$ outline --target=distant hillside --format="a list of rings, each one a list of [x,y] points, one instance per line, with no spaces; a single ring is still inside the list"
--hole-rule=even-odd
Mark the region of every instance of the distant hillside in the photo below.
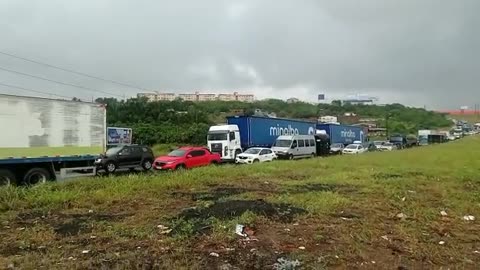
[[[294,103],[288,103],[281,100],[273,99],[258,101],[251,103],[219,101],[193,102],[179,100],[169,101],[148,102],[144,99],[135,98],[124,101],[109,98],[96,100],[107,105],[107,121],[109,125],[133,127],[136,141],[149,144],[162,143],[204,143],[207,130],[211,124],[225,123],[225,117],[234,114],[240,114],[253,115],[257,108],[265,112],[274,112],[278,117],[315,120],[320,116],[328,115],[341,117],[348,113],[354,114],[359,118],[370,118],[377,119],[377,126],[385,126],[387,117],[390,132],[415,133],[419,129],[435,129],[449,127],[451,123],[444,114],[429,111],[419,108],[411,108],[398,104],[393,104],[384,106],[368,105],[342,105],[338,102],[316,105],[302,102]]]

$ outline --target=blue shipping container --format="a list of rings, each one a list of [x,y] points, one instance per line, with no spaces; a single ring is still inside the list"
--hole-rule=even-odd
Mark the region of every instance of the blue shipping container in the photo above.
[[[328,124],[317,124],[316,127],[317,130],[324,130],[330,137],[330,144],[338,143],[342,143],[346,145],[355,142],[353,141],[357,141],[366,142],[366,135],[363,127],[355,126],[344,125]]]
[[[232,125],[236,125],[239,127],[241,139],[241,145],[243,149],[256,146],[271,147],[279,135],[293,135],[297,134],[302,135],[315,134],[315,127],[316,123],[306,121],[277,118],[271,118],[251,116],[233,116],[231,117],[227,117],[228,124]]]

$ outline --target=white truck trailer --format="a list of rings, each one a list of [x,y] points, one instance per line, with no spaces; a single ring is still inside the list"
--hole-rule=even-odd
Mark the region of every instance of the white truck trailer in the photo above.
[[[105,151],[106,142],[106,108],[103,104],[9,95],[0,94],[0,185],[11,184],[21,184],[30,185],[47,181],[82,175],[95,175],[96,171],[94,164],[95,158]]]

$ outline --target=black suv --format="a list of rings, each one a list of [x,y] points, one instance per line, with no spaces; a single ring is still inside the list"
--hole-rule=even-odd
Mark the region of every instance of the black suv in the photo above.
[[[145,170],[151,170],[153,162],[155,158],[153,152],[150,147],[139,145],[122,145],[124,146],[119,146],[108,149],[105,154],[100,156],[95,162],[97,169],[103,169],[107,173],[114,173],[117,169],[126,168],[133,170],[138,167],[141,167]]]

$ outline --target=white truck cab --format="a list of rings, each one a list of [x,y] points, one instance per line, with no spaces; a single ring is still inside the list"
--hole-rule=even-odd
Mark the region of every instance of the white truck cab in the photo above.
[[[208,147],[212,153],[217,153],[221,155],[222,161],[227,162],[235,162],[236,156],[242,152],[241,146],[240,135],[239,129],[237,125],[218,125],[216,126],[211,126],[208,132],[207,139]]]

